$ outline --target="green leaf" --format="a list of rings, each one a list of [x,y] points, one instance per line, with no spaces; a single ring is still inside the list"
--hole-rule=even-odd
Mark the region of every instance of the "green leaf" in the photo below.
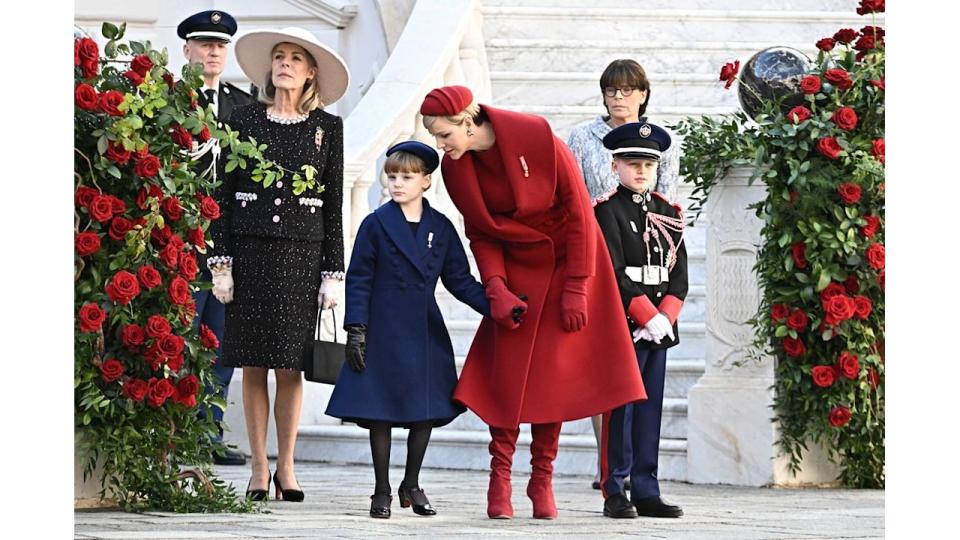
[[[226,165],[225,168],[225,172],[228,173],[232,172],[238,165],[238,161],[234,159],[230,159]]]
[[[775,337],[784,337],[788,334],[789,330],[786,326],[780,325],[776,327],[775,333]]]
[[[117,46],[116,42],[111,40],[105,45],[104,50],[104,54],[109,58],[115,58],[117,54]]]
[[[119,34],[119,30],[117,26],[109,22],[103,22],[101,29],[101,33],[106,39],[112,40],[116,38]]]
[[[810,282],[810,277],[805,274],[801,272],[796,272],[794,275],[797,281],[804,284],[809,284]]]
[[[816,291],[819,292],[825,289],[829,284],[831,280],[829,272],[821,271],[818,277]]]
[[[122,176],[120,171],[115,165],[111,165],[107,170],[108,173],[118,179],[120,179]]]

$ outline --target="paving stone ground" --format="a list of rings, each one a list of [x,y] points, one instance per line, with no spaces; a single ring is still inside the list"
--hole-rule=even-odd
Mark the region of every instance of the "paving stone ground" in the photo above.
[[[487,476],[484,472],[425,469],[421,475],[421,484],[439,515],[425,518],[400,508],[395,496],[393,504],[393,517],[387,521],[369,518],[369,496],[373,488],[373,468],[312,463],[298,463],[298,478],[307,496],[303,504],[271,500],[261,514],[183,514],[161,513],[131,514],[115,511],[75,511],[75,539],[235,539],[417,537],[444,538],[481,537],[489,538],[572,537],[739,540],[761,539],[852,538],[884,538],[884,490],[804,489],[751,488],[662,482],[662,491],[666,499],[681,505],[686,515],[679,519],[641,518],[621,521],[603,517],[600,492],[590,489],[590,477],[558,476],[553,481],[560,517],[553,521],[531,519],[531,505],[525,494],[526,474],[515,475],[513,481],[515,516],[512,520],[487,520],[485,502]],[[249,476],[248,467],[217,467],[217,474],[243,491]],[[393,469],[390,476],[395,490],[402,477],[402,469]]]

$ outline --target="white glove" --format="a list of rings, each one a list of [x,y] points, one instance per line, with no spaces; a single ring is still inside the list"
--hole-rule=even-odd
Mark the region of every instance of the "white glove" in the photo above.
[[[655,342],[659,343],[664,337],[668,337],[672,340],[674,339],[673,328],[666,316],[661,313],[657,313],[646,325],[645,328],[649,329],[651,335],[654,339]]]
[[[638,328],[633,332],[633,338],[634,342],[638,342],[640,340],[653,341],[653,338],[648,329],[644,327]]]
[[[331,309],[342,303],[343,289],[343,280],[330,278],[323,278],[318,295],[318,302],[321,309]]]
[[[234,282],[232,276],[232,271],[229,267],[224,269],[212,272],[213,289],[212,291],[214,295],[221,303],[226,304],[232,302],[234,294]]]

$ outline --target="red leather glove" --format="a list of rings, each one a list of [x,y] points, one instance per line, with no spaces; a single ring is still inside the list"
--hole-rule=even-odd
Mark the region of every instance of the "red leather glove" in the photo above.
[[[568,278],[565,283],[563,292],[561,298],[561,313],[564,330],[568,332],[573,332],[582,330],[587,324],[587,278],[583,277],[579,278]]]
[[[525,312],[528,306],[527,303],[521,300],[508,289],[503,279],[499,277],[495,277],[488,282],[485,288],[487,297],[490,303],[490,310],[491,316],[496,322],[502,326],[512,329],[519,327],[519,323],[514,319],[513,312],[515,308],[520,308]]]

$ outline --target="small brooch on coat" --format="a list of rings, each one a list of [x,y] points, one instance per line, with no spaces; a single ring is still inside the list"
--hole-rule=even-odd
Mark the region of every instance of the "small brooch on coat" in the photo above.
[[[248,201],[254,201],[258,198],[256,193],[236,192],[235,195],[235,199],[241,202],[241,207],[246,207]]]
[[[321,148],[323,140],[324,130],[318,126],[315,133],[315,143],[318,150]]]
[[[529,177],[529,170],[527,164],[523,155],[520,155],[519,158],[520,163],[524,173],[524,178]]]
[[[310,207],[310,212],[315,213],[317,208],[323,206],[323,200],[319,198],[315,198],[299,197],[299,204],[302,206],[306,206]]]

